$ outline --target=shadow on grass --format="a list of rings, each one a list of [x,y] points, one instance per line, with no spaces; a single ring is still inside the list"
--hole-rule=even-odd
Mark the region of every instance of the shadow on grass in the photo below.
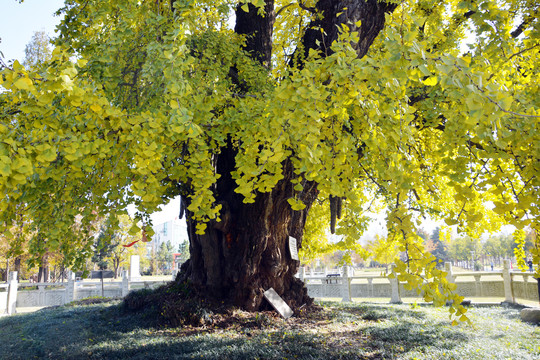
[[[274,359],[292,358],[309,359],[351,359],[359,357],[337,355],[332,349],[325,349],[322,341],[315,335],[295,332],[275,331],[252,334],[243,330],[209,334],[203,332],[187,335],[181,328],[173,329],[153,327],[152,322],[133,313],[125,314],[116,306],[105,307],[94,305],[84,307],[52,309],[43,312],[16,316],[0,319],[0,337],[4,338],[0,346],[0,359],[192,359],[251,359],[255,358]]]
[[[363,332],[371,338],[371,346],[381,349],[382,353],[386,353],[390,350],[400,349],[400,351],[405,352],[430,347],[449,350],[462,345],[469,340],[468,336],[460,332],[458,329],[454,330],[448,327],[447,323],[430,324],[424,327],[420,324],[407,321],[402,321],[385,327],[369,326],[363,329]]]
[[[381,306],[366,304],[356,304],[353,306],[342,306],[334,311],[335,317],[341,317],[346,316],[346,314],[357,316],[364,320],[371,321],[394,320],[399,320],[408,318],[416,320],[422,320],[426,318],[425,314],[419,311],[411,310],[407,309],[391,308],[387,306]]]
[[[393,359],[412,351],[418,351],[427,348],[433,348],[449,350],[460,346],[469,341],[469,337],[458,328],[452,328],[447,321],[434,321],[424,312],[420,309],[385,306],[370,304],[356,304],[349,306],[337,306],[332,313],[332,317],[337,320],[362,320],[368,322],[358,330],[356,334],[366,336],[364,354],[370,355],[369,358]]]
[[[333,349],[326,349],[323,342],[318,336],[291,330],[258,332],[253,334],[245,329],[217,332],[206,334],[202,331],[187,332],[184,328],[168,328],[156,326],[156,321],[149,316],[152,312],[135,313],[123,311],[119,305],[101,305],[94,305],[45,309],[35,313],[13,316],[0,319],[0,359],[188,359],[192,358],[205,359],[251,359],[255,358],[274,359],[292,358],[309,359],[351,359],[359,357],[338,355]]]
[[[421,359],[446,359],[451,352],[453,358],[465,358],[472,348],[479,352],[474,359],[497,358],[531,358],[540,354],[540,349],[536,344],[537,335],[534,328],[522,325],[516,319],[520,314],[512,309],[490,309],[479,311],[477,317],[480,325],[489,329],[495,319],[504,320],[494,332],[477,330],[463,326],[452,327],[444,314],[423,309],[400,306],[384,306],[369,304],[326,304],[323,310],[306,317],[291,318],[287,321],[277,318],[270,318],[260,327],[253,314],[237,313],[227,318],[226,326],[215,325],[192,327],[166,327],[158,324],[159,313],[147,308],[139,312],[126,312],[117,304],[78,305],[47,309],[34,313],[0,318],[0,359],[187,359],[191,358],[208,359],[294,359],[362,359],[367,360],[408,358],[417,357]],[[516,346],[503,353],[499,350],[509,346],[510,342]],[[509,327],[514,330],[510,333],[504,329]],[[268,316],[262,313],[259,319]],[[524,331],[516,333],[516,328]]]
[[[510,320],[519,320],[521,319],[520,312],[513,308],[508,307],[501,311],[501,315]]]
[[[136,319],[132,322],[120,317],[122,313],[117,306],[108,306],[96,305],[73,307],[64,307],[46,308],[36,312],[8,317],[0,319],[0,337],[3,341],[0,347],[0,359],[56,358],[64,358],[65,354],[60,356],[61,353],[85,345],[101,341],[120,339],[123,333],[133,332],[135,329],[147,327],[145,323]]]
[[[242,336],[237,338],[209,336],[193,336],[178,338],[160,338],[156,341],[148,344],[142,343],[132,343],[119,348],[116,342],[113,347],[102,343],[98,346],[81,348],[78,353],[74,353],[65,359],[79,359],[83,358],[98,359],[190,359],[194,358],[201,359],[253,359],[257,358],[270,359],[282,359],[287,357],[305,359],[335,359],[340,358],[330,350],[325,349],[317,344],[310,336],[292,334],[279,340],[272,337],[260,336],[252,337]]]

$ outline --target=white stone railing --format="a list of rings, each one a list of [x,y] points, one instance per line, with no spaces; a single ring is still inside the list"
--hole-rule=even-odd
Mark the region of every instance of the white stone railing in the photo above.
[[[341,272],[341,276],[332,276],[324,275],[327,271],[314,275],[307,275],[304,269],[300,268],[298,276],[305,283],[309,295],[315,298],[340,298],[344,301],[349,301],[353,298],[389,298],[391,303],[399,303],[404,298],[419,298],[415,290],[406,290],[403,285],[394,279],[379,275],[370,275],[354,276],[347,265]],[[522,300],[539,301],[538,286],[537,280],[530,273],[511,271],[509,261],[505,261],[503,270],[491,272],[462,272],[454,273],[450,263],[445,263],[445,270],[450,281],[456,283],[458,294],[467,298],[503,298],[506,303],[517,303]]]
[[[8,302],[9,286],[6,282],[6,284],[0,284],[0,315],[7,314],[8,314],[8,305],[7,307]]]
[[[8,282],[4,284],[0,284],[0,315],[10,315],[16,312],[17,287],[18,283],[17,278],[17,272],[11,272],[8,279]]]
[[[129,281],[128,272],[124,271],[122,279],[118,281],[94,282],[76,281],[73,273],[69,274],[67,283],[17,283],[17,272],[10,273],[8,284],[0,284],[0,315],[16,313],[16,308],[63,305],[72,301],[96,296],[113,297],[125,297],[131,290],[141,288],[152,288],[163,284],[168,281]],[[417,298],[418,294],[413,290],[405,290],[404,286],[395,279],[391,279],[380,275],[368,275],[354,276],[351,268],[347,266],[340,270],[332,270],[310,275],[306,275],[304,268],[300,268],[298,276],[305,283],[309,295],[315,298],[340,298],[344,301],[350,301],[354,298],[389,298],[391,303],[399,303],[404,298]],[[457,284],[457,293],[465,297],[484,298],[503,298],[506,303],[517,303],[521,300],[539,301],[537,280],[529,273],[511,271],[509,267],[509,261],[505,261],[503,271],[487,272],[463,272],[453,273],[451,263],[444,264],[448,279]],[[37,289],[25,290],[29,286]]]
[[[100,296],[114,298],[118,298],[126,296],[131,290],[143,288],[153,288],[166,283],[168,281],[129,281],[128,272],[124,271],[121,281],[95,281],[91,282],[75,280],[75,275],[69,272],[67,282],[59,283],[20,283],[14,288],[18,287],[19,291],[15,290],[15,295],[16,302],[12,303],[12,311],[9,313],[14,313],[16,308],[34,307],[53,306],[66,304],[73,301],[91,297]],[[0,293],[0,305],[2,304],[1,291]],[[24,288],[33,288],[27,290]]]

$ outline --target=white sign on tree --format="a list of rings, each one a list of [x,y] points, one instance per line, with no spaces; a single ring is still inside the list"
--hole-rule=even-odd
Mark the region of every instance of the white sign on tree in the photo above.
[[[297,242],[296,238],[289,236],[289,246],[291,257],[294,260],[299,260],[297,244]]]

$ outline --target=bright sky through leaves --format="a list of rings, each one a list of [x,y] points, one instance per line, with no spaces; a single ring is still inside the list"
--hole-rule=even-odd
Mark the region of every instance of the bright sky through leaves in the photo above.
[[[64,5],[62,0],[27,0],[20,4],[14,0],[1,0],[0,11],[2,15],[0,23],[0,50],[3,54],[5,60],[17,59],[21,61],[24,57],[24,50],[26,45],[31,39],[34,32],[44,30],[49,36],[53,37],[55,28],[60,22],[60,17],[54,16],[54,12]]]

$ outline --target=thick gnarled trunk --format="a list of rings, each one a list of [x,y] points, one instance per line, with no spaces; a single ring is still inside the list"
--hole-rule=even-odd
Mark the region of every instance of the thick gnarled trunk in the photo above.
[[[293,173],[290,164],[284,164],[284,177],[270,193],[259,194],[253,204],[245,204],[242,197],[234,192],[235,184],[229,173],[234,166],[234,151],[227,149],[217,158],[218,170],[222,176],[216,185],[218,197],[217,201],[222,205],[221,221],[210,223],[204,235],[195,234],[196,223],[188,218],[188,234],[190,238],[190,258],[182,267],[179,281],[189,280],[191,284],[205,291],[209,296],[249,310],[257,310],[264,306],[263,291],[273,287],[293,308],[311,302],[303,285],[295,276],[300,262],[291,258],[289,247],[289,236],[295,237],[300,248],[306,218],[310,207],[317,195],[316,184],[312,183],[305,188],[302,199],[307,206],[302,211],[293,211],[287,201],[293,194],[293,186],[290,182]]]
[[[311,301],[302,282],[295,277],[300,262],[292,259],[289,249],[289,236],[295,237],[301,248],[303,231],[309,210],[317,195],[317,183],[305,184],[301,199],[307,207],[300,211],[293,211],[287,200],[293,196],[293,186],[290,182],[295,175],[290,160],[282,164],[284,177],[271,192],[258,194],[254,203],[245,205],[242,197],[234,192],[237,185],[230,175],[235,169],[235,150],[230,142],[216,158],[216,170],[220,177],[214,188],[217,203],[222,204],[221,222],[210,223],[204,235],[197,235],[195,231],[196,223],[188,216],[188,233],[190,240],[190,260],[183,264],[177,281],[187,281],[204,292],[209,297],[250,310],[258,310],[265,307],[263,292],[272,287],[291,307],[295,308]],[[319,0],[315,10],[324,16],[316,16],[305,33],[302,47],[307,54],[310,49],[322,50],[323,56],[331,53],[321,47],[337,39],[337,28],[340,23],[355,24],[361,19],[361,26],[352,30],[360,33],[360,42],[353,45],[360,57],[365,55],[373,41],[384,25],[385,13],[393,11],[397,5],[383,3],[376,0],[347,0],[341,1]],[[246,50],[265,67],[270,68],[272,49],[272,29],[275,16],[273,0],[266,0],[265,15],[259,14],[257,9],[250,3],[247,14],[238,6],[235,32],[247,35]],[[302,66],[304,60],[297,58],[295,66]],[[249,92],[242,84],[237,83],[242,92]],[[234,81],[235,69],[230,69]]]

